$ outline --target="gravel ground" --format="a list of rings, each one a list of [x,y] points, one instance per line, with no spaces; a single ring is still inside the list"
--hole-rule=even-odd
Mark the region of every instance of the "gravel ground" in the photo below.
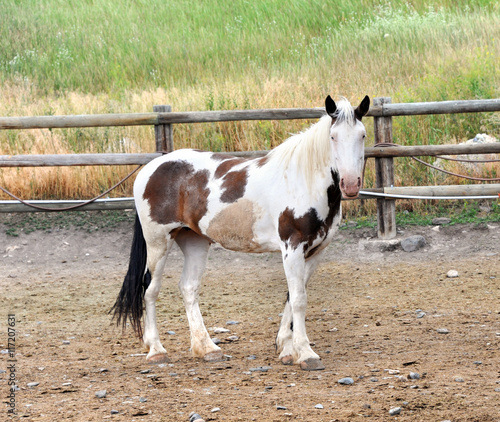
[[[129,329],[124,333],[111,322],[108,312],[115,300],[126,269],[131,238],[131,223],[121,223],[113,231],[88,234],[80,230],[57,230],[10,237],[1,232],[0,281],[0,372],[1,418],[8,414],[9,395],[8,314],[15,314],[15,380],[19,390],[14,394],[17,414],[31,421],[76,420],[188,421],[190,412],[197,412],[207,421],[272,421],[295,420],[320,421],[394,420],[407,421],[500,421],[500,228],[498,222],[483,226],[417,227],[404,231],[399,240],[416,235],[423,236],[427,244],[414,252],[404,252],[399,245],[376,242],[372,229],[343,230],[328,249],[327,256],[310,283],[307,322],[309,336],[326,367],[324,371],[304,372],[294,366],[281,366],[274,350],[274,339],[287,290],[279,255],[244,255],[213,247],[202,287],[201,306],[207,327],[226,328],[216,332],[228,361],[207,364],[190,356],[187,322],[177,284],[182,266],[181,252],[174,250],[168,262],[158,308],[160,334],[172,362],[154,367],[146,364],[143,347]],[[446,276],[451,269],[458,273],[457,277]]]

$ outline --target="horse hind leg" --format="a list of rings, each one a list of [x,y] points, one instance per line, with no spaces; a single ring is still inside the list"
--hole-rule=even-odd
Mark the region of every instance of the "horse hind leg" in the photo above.
[[[144,295],[145,315],[143,342],[149,349],[147,357],[147,361],[152,364],[164,363],[169,361],[167,353],[160,340],[156,318],[156,303],[160,290],[163,271],[169,251],[173,243],[173,237],[168,233],[156,232],[154,238],[150,238],[148,242],[147,259],[147,268],[151,275],[151,281]]]
[[[204,324],[198,301],[202,275],[206,265],[207,257],[210,244],[209,240],[188,229],[184,229],[179,232],[175,239],[183,253],[185,258],[184,267],[179,284],[179,288],[182,294],[190,329],[191,337],[191,349],[193,356],[203,358],[207,361],[214,361],[221,360],[223,357],[221,349],[213,343]]]

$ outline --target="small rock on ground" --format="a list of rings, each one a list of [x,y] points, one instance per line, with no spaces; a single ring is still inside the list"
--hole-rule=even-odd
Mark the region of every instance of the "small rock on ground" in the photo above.
[[[263,366],[261,367],[250,368],[249,370],[251,372],[268,372],[268,371],[273,368],[269,366]]]
[[[434,225],[442,225],[449,224],[451,223],[451,219],[446,217],[440,217],[432,219],[432,223]]]
[[[447,273],[447,277],[450,278],[457,278],[459,275],[458,271],[454,270],[449,270]]]
[[[392,416],[398,415],[400,414],[402,409],[400,408],[402,407],[397,407],[393,408],[389,410],[389,414]]]
[[[404,239],[401,241],[401,245],[402,249],[406,252],[413,252],[418,250],[425,246],[427,242],[426,241],[424,237],[420,235],[415,235]]]
[[[346,385],[350,385],[354,384],[354,380],[353,379],[349,377],[346,377],[339,380],[338,381],[339,384]]]
[[[420,379],[421,377],[419,373],[411,372],[410,371],[409,378],[409,379],[416,380]]]

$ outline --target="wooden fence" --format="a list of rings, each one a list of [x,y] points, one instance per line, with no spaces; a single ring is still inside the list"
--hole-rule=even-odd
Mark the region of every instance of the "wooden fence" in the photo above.
[[[0,156],[0,167],[69,166],[96,165],[143,165],[162,154],[158,151],[171,151],[174,147],[172,132],[172,124],[252,120],[274,120],[313,119],[321,117],[324,113],[324,108],[275,109],[193,112],[172,112],[170,106],[155,106],[153,113],[140,113],[66,116],[12,117],[0,117],[0,129],[66,128],[144,125],[155,125],[156,153],[138,154],[85,154]],[[500,99],[397,104],[392,104],[390,97],[374,98],[373,104],[367,115],[374,118],[374,126],[375,144],[381,143],[392,144],[392,116],[489,112],[500,111]],[[404,193],[404,188],[393,188],[394,179],[393,157],[424,156],[467,154],[500,153],[500,143],[472,145],[446,145],[395,147],[367,147],[364,154],[368,158],[376,158],[376,188],[364,190],[373,192],[399,194]],[[392,238],[396,236],[395,213],[395,199],[377,198],[378,233],[380,238]],[[500,190],[500,185],[486,185],[448,186],[425,187],[426,195],[472,195],[497,194]],[[112,200],[108,199],[89,204],[82,208],[86,210],[105,209],[133,209],[133,201],[129,199]],[[15,212],[36,211],[16,201],[0,201],[0,212]],[[30,201],[54,209],[61,208],[84,201]],[[266,151],[230,153],[239,156],[253,156],[264,155]],[[362,194],[359,198],[373,198]]]

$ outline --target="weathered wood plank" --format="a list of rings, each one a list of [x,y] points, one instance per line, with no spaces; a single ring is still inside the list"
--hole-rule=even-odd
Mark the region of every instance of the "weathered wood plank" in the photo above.
[[[0,155],[0,167],[74,166],[99,165],[135,165],[146,164],[150,161],[162,155],[161,153],[141,153],[137,154],[110,153],[106,154],[90,154],[28,155]],[[404,146],[400,147],[365,147],[365,157],[370,158],[420,156],[453,155],[466,154],[481,154],[500,153],[500,143],[493,143],[489,144],[445,145]],[[241,157],[254,158],[265,156],[270,151],[238,151],[234,152],[222,152],[218,153]]]
[[[469,113],[484,112],[491,112],[500,111],[500,99],[488,99],[484,100],[469,100],[453,101],[431,102],[383,104],[381,114],[383,116],[403,116],[418,115],[441,114]]]
[[[161,124],[155,125],[154,129],[155,133],[156,152],[171,152],[174,150],[173,139],[172,125],[163,123]],[[172,109],[170,105],[157,105],[153,107],[154,112],[161,113],[170,113]]]
[[[62,154],[58,155],[54,154],[38,155],[14,155],[10,156],[4,155],[0,155],[0,167],[29,167],[64,166],[83,166],[106,165],[137,165],[146,164],[152,160],[162,155],[161,153],[129,154],[123,154],[119,153],[113,154]]]
[[[54,212],[70,206],[73,206],[82,203],[86,201],[73,201],[69,200],[53,201],[34,200],[28,202],[43,207],[50,208],[52,211],[45,211],[37,209],[16,201],[9,201],[0,201],[0,213],[23,212]],[[103,199],[97,200],[91,203],[75,209],[75,211],[110,210],[119,210],[134,209],[135,207],[133,198],[119,198],[117,199]]]
[[[293,108],[250,110],[234,110],[156,113],[137,113],[82,115],[21,117],[0,117],[0,129],[64,128],[145,125],[233,121],[250,120],[277,120],[310,119],[320,118],[324,113],[323,107],[315,108]],[[373,105],[368,112],[368,116],[378,117],[460,113],[487,112],[500,111],[500,99],[447,101],[440,102]]]
[[[455,185],[433,186],[401,187],[386,187],[383,189],[383,193],[388,194],[418,196],[473,196],[496,195],[500,194],[500,184],[471,184],[469,185]]]
[[[377,202],[378,237],[382,239],[392,239],[396,237],[395,204],[395,200],[379,198]],[[388,186],[393,186],[394,182],[394,174],[393,157],[387,158],[375,158],[376,180],[376,187],[380,188]],[[393,142],[392,137],[392,117],[374,117],[374,133],[375,143],[383,143],[390,144]],[[383,107],[386,104],[392,102],[389,97],[374,98],[374,105]]]
[[[47,128],[103,127],[112,126],[158,125],[158,113],[129,113],[127,114],[106,114],[84,115],[46,116],[22,117],[0,117],[0,129],[24,129]]]
[[[471,154],[481,154],[500,153],[500,143],[489,143],[487,144],[474,144],[452,145],[433,145],[381,147],[369,147],[365,148],[365,157],[397,157],[420,156],[452,155]]]
[[[158,118],[159,124],[174,123],[203,123],[212,122],[235,121],[266,120],[282,120],[305,119],[314,119],[322,117],[325,113],[324,108],[292,108],[288,109],[272,109],[250,110],[205,111],[197,112],[182,112],[160,113]]]

